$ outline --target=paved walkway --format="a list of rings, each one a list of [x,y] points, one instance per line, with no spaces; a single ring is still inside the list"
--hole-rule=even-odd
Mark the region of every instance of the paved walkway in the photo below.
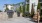
[[[32,20],[29,18],[19,17],[15,17],[17,18],[12,18],[5,20],[0,21],[0,23],[35,23],[29,20]]]
[[[5,13],[3,12],[1,12],[0,15],[0,23],[35,23],[29,20],[32,20],[30,18],[26,18],[22,17],[22,14],[20,14],[20,17],[17,17],[17,13],[15,11],[13,16],[14,17],[9,19],[7,13],[6,15],[6,11]]]

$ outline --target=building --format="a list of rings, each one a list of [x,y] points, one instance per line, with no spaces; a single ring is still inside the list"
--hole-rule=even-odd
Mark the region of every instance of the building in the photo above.
[[[33,4],[34,11],[35,15],[37,12],[38,0],[30,0],[29,3],[29,12],[31,15],[32,4]]]
[[[14,4],[5,4],[4,7],[4,12],[7,7],[9,10],[13,10],[14,12]],[[6,9],[6,11],[7,11],[7,10]]]
[[[10,10],[16,11],[16,8],[19,8],[20,4],[4,4],[4,12],[6,10],[7,12],[6,8],[8,8]]]
[[[9,9],[10,10],[15,10],[16,12],[16,8],[19,8],[19,6],[23,6],[25,4],[29,4],[29,13],[31,13],[31,11],[32,7],[31,9],[33,3],[35,11],[35,14],[37,10],[38,0],[32,0],[34,1],[30,0],[27,0],[29,1],[21,2],[16,4],[6,4],[5,3],[4,8],[5,10],[6,6],[7,5],[7,6]],[[39,2],[41,5],[42,8],[42,0],[39,1]]]
[[[37,11],[37,7],[38,3],[40,3],[41,6],[40,7],[42,10],[42,0],[27,0],[29,1],[25,0],[27,5],[28,3],[29,5],[29,13],[31,13],[32,5],[33,3],[34,6],[34,10],[36,14]],[[38,2],[38,1],[39,1],[39,2]]]
[[[21,3],[13,4],[4,4],[4,12],[7,7],[9,10],[18,11],[16,9],[20,7],[20,5],[23,10],[22,6],[23,7],[25,4],[25,2],[19,2]],[[27,2],[26,3],[27,5]]]
[[[40,8],[42,9],[42,0],[39,0],[39,2],[41,6]]]

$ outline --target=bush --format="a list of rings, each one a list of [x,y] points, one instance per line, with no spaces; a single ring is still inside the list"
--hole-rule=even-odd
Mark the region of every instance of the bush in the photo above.
[[[2,12],[1,9],[0,12]]]
[[[6,8],[5,11],[5,12],[10,9]]]
[[[40,3],[38,3],[37,9],[40,9]]]

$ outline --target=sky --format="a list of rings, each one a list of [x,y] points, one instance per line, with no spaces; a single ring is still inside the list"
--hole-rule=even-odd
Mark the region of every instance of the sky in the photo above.
[[[0,10],[2,10],[3,12],[4,6],[3,8],[4,4],[16,4],[20,2],[24,2],[26,0],[0,0]]]

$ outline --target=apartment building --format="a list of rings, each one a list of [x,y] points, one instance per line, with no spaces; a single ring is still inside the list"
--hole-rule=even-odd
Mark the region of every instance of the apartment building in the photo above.
[[[7,12],[6,8],[10,9],[8,10],[13,10],[14,12],[14,4],[4,4],[4,12],[6,10]]]

